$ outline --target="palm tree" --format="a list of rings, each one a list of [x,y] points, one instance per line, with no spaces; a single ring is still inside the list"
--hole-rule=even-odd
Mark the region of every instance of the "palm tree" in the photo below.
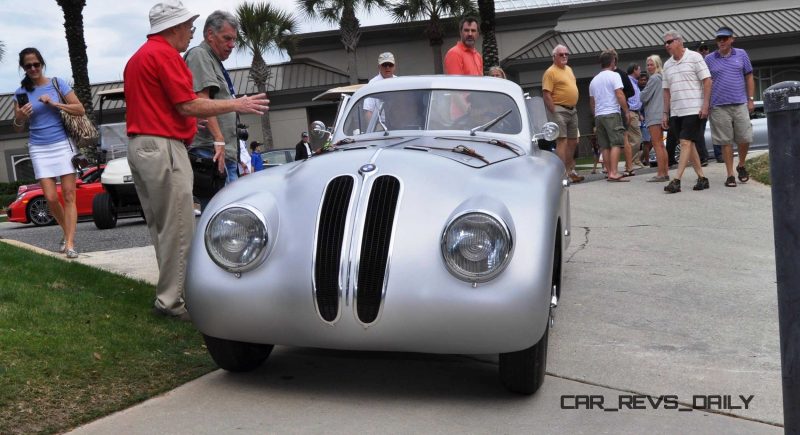
[[[293,15],[279,10],[264,2],[260,3],[252,3],[244,2],[235,11],[240,24],[237,46],[240,51],[248,51],[253,55],[253,59],[250,70],[250,77],[256,85],[258,92],[268,93],[267,84],[271,74],[269,66],[264,59],[264,52],[287,50],[291,55],[296,45],[295,35],[297,28],[297,21]],[[261,119],[263,138],[265,147],[268,151],[273,148],[273,143],[269,116],[269,112],[265,112]]]
[[[86,0],[55,0],[61,8],[65,19],[64,25],[74,83],[73,90],[83,105],[87,116],[92,120],[93,112],[93,105],[90,82],[88,74],[88,59],[84,34],[84,29],[82,12],[86,4]],[[97,146],[82,146],[87,144],[80,144],[82,151],[90,161],[97,161]]]
[[[483,55],[485,74],[491,66],[499,65],[499,52],[495,32],[495,7],[494,0],[477,0],[481,23],[480,27],[483,40]]]
[[[311,18],[318,18],[325,22],[340,25],[341,41],[348,56],[348,72],[351,85],[359,82],[356,59],[356,50],[361,35],[360,28],[360,23],[356,15],[357,10],[361,8],[368,12],[374,7],[385,7],[387,0],[297,0],[297,4],[306,15]]]
[[[88,73],[88,59],[84,34],[84,29],[82,12],[86,4],[86,0],[56,0],[57,4],[61,7],[65,20],[64,25],[74,83],[73,88],[76,94],[82,103],[88,116],[92,116],[93,108],[90,83]]]
[[[432,49],[434,68],[435,74],[443,74],[442,50],[444,31],[441,21],[442,17],[461,15],[469,12],[473,9],[472,0],[410,0],[408,1],[396,1],[391,4],[390,11],[395,21],[400,22],[406,22],[422,20],[428,20],[425,32]]]

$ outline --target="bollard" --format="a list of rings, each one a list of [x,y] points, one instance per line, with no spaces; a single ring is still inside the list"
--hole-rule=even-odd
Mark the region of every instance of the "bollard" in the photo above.
[[[800,268],[797,264],[800,260],[800,81],[791,81],[777,84],[767,89],[763,96],[765,111],[767,118],[775,248],[782,377],[784,428],[786,434],[800,434]]]

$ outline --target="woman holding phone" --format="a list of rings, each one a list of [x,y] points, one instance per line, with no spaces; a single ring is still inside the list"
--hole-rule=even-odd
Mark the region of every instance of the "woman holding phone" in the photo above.
[[[67,103],[61,103],[57,92],[50,79],[44,76],[45,61],[37,48],[25,48],[19,54],[19,65],[24,71],[25,75],[14,95],[15,100],[13,126],[16,132],[22,132],[27,128],[29,132],[29,153],[36,178],[42,188],[51,213],[63,230],[63,236],[59,248],[69,258],[78,258],[74,242],[77,223],[77,213],[75,199],[76,177],[71,158],[78,152],[70,142],[61,119],[60,110],[75,115],[84,115],[84,108],[68,83],[59,78],[56,79]],[[61,193],[63,204],[59,201],[56,182],[57,176],[61,178]]]

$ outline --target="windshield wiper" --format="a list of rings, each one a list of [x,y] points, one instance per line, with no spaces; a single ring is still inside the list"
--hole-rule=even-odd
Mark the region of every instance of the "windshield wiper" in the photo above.
[[[513,146],[507,142],[496,139],[483,139],[479,138],[471,139],[460,137],[447,137],[443,136],[441,137],[437,137],[434,139],[441,139],[461,141],[477,142],[481,143],[485,143],[501,147],[509,150],[513,152],[518,156],[523,154],[518,148],[517,146]]]
[[[484,124],[475,127],[470,130],[470,135],[475,136],[477,131],[483,129],[482,131],[486,131],[507,116],[514,110],[510,109],[504,113]]]

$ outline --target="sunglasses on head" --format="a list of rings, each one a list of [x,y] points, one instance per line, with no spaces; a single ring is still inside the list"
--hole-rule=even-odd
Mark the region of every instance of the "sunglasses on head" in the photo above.
[[[35,69],[33,68],[38,69],[40,68],[42,64],[39,62],[37,62],[33,63],[24,64],[22,69],[26,70]]]

